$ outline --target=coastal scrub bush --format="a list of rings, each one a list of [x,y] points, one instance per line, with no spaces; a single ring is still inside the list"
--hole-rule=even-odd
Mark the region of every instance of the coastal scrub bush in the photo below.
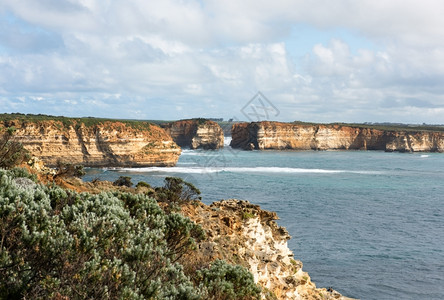
[[[215,260],[208,269],[204,269],[197,272],[197,277],[200,282],[200,286],[205,296],[211,299],[260,299],[261,290],[254,282],[253,275],[243,267],[238,265],[237,266],[231,265],[222,260]]]
[[[58,177],[75,177],[80,178],[86,174],[84,170],[84,166],[82,165],[77,165],[65,162],[58,160],[56,163],[56,173],[53,178]]]
[[[29,153],[23,146],[22,144],[14,140],[14,133],[16,129],[14,127],[10,127],[5,129],[0,138],[0,168],[4,168],[7,169],[12,168],[29,159],[30,158]]]
[[[195,239],[191,237],[198,230],[196,225],[183,216],[166,215],[154,200],[145,196],[118,192],[93,195],[86,193],[79,194],[65,191],[59,187],[37,185],[26,189],[14,183],[13,173],[0,169],[0,299],[16,299],[20,298],[39,299],[61,298],[80,299],[166,299],[199,299],[199,290],[195,289],[189,278],[183,273],[182,266],[173,262],[181,252],[191,249]],[[180,243],[172,242],[176,240],[176,236],[180,236]]]
[[[260,291],[254,283],[252,275],[243,267],[229,265],[222,261],[216,261],[208,268],[186,275],[179,259],[185,254],[189,254],[205,236],[201,227],[179,213],[165,213],[156,200],[143,194],[135,194],[116,191],[98,194],[80,193],[63,189],[53,184],[46,186],[36,183],[22,170],[0,170],[0,299],[191,299],[256,299]]]
[[[164,187],[158,187],[155,189],[156,193],[156,199],[161,202],[165,202],[175,204],[179,204],[190,201],[197,201],[201,200],[200,191],[192,184],[183,180],[182,178],[178,177],[166,177],[164,180]]]
[[[113,182],[113,185],[116,186],[122,186],[131,187],[133,184],[131,180],[131,177],[127,176],[120,176],[118,179]]]
[[[136,186],[136,188],[151,188],[151,185],[143,181],[139,181]]]

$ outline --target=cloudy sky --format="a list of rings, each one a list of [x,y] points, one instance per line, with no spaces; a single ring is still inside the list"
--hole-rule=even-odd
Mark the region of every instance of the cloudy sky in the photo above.
[[[259,90],[266,98],[263,103],[272,108],[267,118],[281,121],[350,122],[367,122],[444,123],[444,0],[434,0],[222,0],[0,0],[0,112],[38,113],[55,115],[168,120],[195,117],[218,117],[246,120],[245,109],[256,110],[261,107],[253,97]]]

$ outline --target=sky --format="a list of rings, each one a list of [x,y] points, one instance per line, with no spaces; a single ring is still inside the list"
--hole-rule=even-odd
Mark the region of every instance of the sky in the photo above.
[[[0,112],[59,115],[75,117],[100,117],[130,119],[169,120],[199,117],[257,121],[263,119],[282,121],[335,122],[390,122],[444,124],[444,0],[275,0],[271,1],[247,0],[0,0]]]

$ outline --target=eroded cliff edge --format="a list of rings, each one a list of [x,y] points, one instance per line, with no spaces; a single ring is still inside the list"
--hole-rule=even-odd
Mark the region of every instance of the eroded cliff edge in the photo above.
[[[191,119],[187,120],[183,120],[164,124],[162,126],[179,146],[194,149],[218,149],[224,146],[224,136],[222,128],[214,121],[203,119]]]
[[[58,160],[65,162],[92,167],[127,167],[150,166],[175,166],[182,151],[166,132],[158,126],[145,122],[134,122],[133,124],[115,121],[94,122],[94,124],[86,124],[80,120],[65,118],[61,120],[39,120],[35,121],[23,120],[7,120],[0,121],[0,128],[15,127],[14,137],[17,141],[21,142],[26,149],[30,151],[32,155],[39,158],[48,166],[55,166]]]
[[[350,299],[342,295],[333,289],[319,288],[312,282],[309,275],[302,270],[302,262],[294,259],[294,253],[288,248],[287,241],[291,238],[285,228],[279,227],[275,221],[278,219],[276,213],[263,210],[258,206],[243,200],[230,199],[216,202],[208,206],[202,203],[195,203],[182,207],[182,213],[204,228],[207,234],[207,239],[199,245],[198,251],[186,259],[196,265],[219,259],[223,259],[233,264],[240,264],[247,268],[253,274],[255,282],[263,288],[262,299],[280,299],[284,300],[297,299],[339,299],[343,300]]]
[[[239,123],[232,125],[232,140],[230,145],[234,148],[239,148],[247,150],[285,149],[304,150],[376,150],[406,152],[444,152],[444,132],[438,131],[394,130],[385,130],[373,128],[358,127],[335,124],[301,124],[285,123],[264,121],[265,122]]]

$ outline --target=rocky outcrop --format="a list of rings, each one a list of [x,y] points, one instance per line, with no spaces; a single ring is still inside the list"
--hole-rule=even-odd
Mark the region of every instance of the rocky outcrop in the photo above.
[[[200,259],[196,253],[187,259],[197,265],[201,265],[216,259],[223,259],[234,264],[241,264],[252,272],[255,282],[263,288],[262,299],[348,299],[333,289],[317,288],[307,273],[302,270],[302,264],[299,260],[295,260],[292,252],[288,247],[287,242],[290,237],[285,228],[279,227],[275,221],[278,219],[276,213],[263,210],[257,205],[252,204],[247,201],[231,199],[216,202],[209,206],[201,203],[195,203],[182,207],[182,213],[203,227],[207,234],[207,239],[199,245]]]
[[[168,134],[160,127],[144,122],[139,122],[132,124],[114,121],[107,121],[88,126],[84,123],[73,119],[68,124],[56,120],[34,121],[18,120],[0,121],[0,127],[16,127],[14,138],[21,143],[34,156],[40,158],[47,166],[55,166],[58,160],[70,163],[93,167],[118,167],[125,166],[129,167],[144,166],[174,166],[179,158],[181,151]]]
[[[377,150],[407,152],[444,152],[444,132],[430,131],[383,130],[374,128],[356,127],[344,125],[304,124],[299,124],[272,122],[237,123],[232,126],[232,140],[230,145],[234,148],[239,148],[247,150],[284,149],[307,150]]]
[[[213,121],[202,119],[193,119],[189,120],[182,120],[161,125],[179,146],[194,149],[217,149],[223,147],[224,143],[224,136],[222,128],[217,123]]]

